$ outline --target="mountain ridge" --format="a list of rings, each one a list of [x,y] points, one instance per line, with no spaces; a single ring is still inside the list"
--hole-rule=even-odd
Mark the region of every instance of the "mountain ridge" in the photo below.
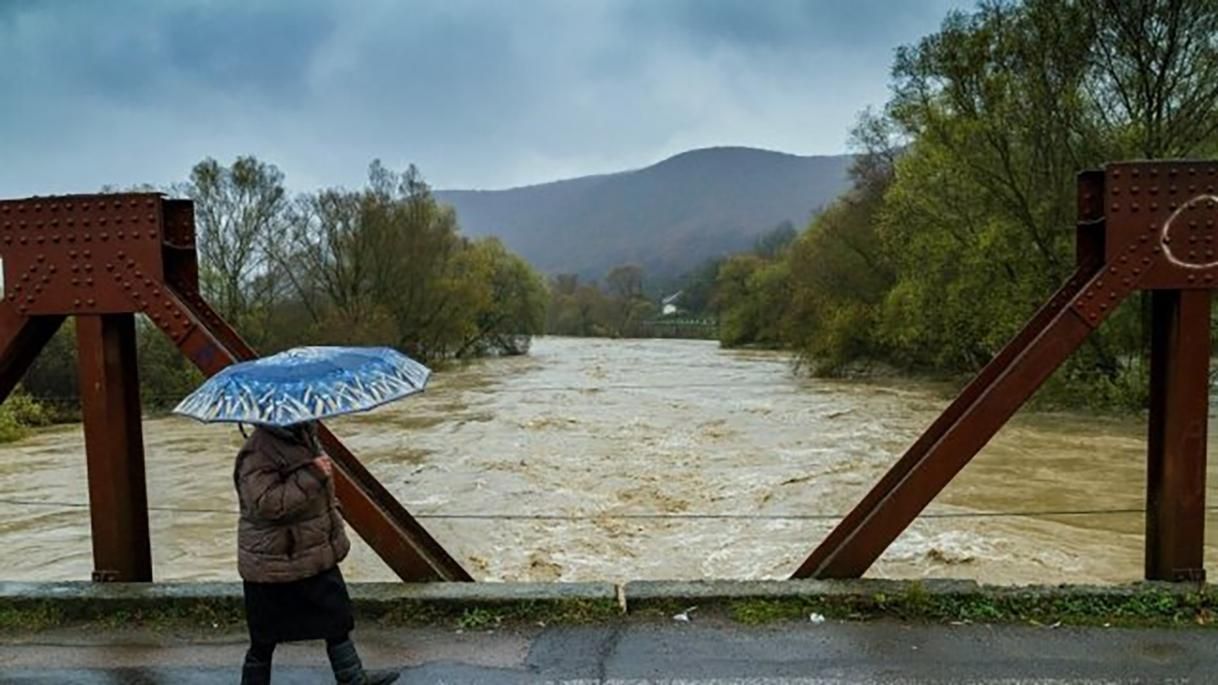
[[[494,235],[545,273],[576,273],[586,278],[601,278],[613,265],[639,263],[653,276],[673,275],[711,257],[748,248],[758,236],[786,221],[803,227],[815,211],[849,188],[848,171],[852,155],[807,156],[740,146],[720,146],[686,151],[641,168],[502,189],[436,190],[437,198],[455,208],[465,234],[476,237]]]

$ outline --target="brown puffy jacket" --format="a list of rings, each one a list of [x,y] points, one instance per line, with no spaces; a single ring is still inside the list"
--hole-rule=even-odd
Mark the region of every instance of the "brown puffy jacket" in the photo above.
[[[312,461],[320,451],[303,433],[257,428],[237,455],[234,475],[241,511],[238,535],[238,570],[244,580],[254,582],[287,582],[312,576],[333,567],[345,558],[350,548],[335,495],[333,483]]]

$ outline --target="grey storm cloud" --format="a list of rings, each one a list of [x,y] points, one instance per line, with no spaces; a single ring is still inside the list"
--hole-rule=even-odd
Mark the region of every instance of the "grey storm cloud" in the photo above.
[[[166,184],[182,179],[198,159],[253,154],[280,165],[293,188],[360,184],[371,158],[398,168],[413,161],[440,187],[500,187],[641,166],[686,149],[711,145],[750,145],[806,154],[841,152],[857,112],[885,101],[892,50],[934,30],[956,1],[805,0],[449,0],[398,2],[375,0],[44,0],[0,0],[0,196],[93,190],[103,185]]]

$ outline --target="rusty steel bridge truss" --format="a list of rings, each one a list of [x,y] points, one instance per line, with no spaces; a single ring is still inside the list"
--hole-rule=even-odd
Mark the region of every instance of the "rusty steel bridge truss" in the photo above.
[[[136,351],[135,313],[145,314],[203,373],[210,375],[235,362],[255,358],[256,354],[199,294],[193,206],[190,201],[166,199],[155,193],[34,198],[0,202],[0,254],[5,274],[5,298],[0,304],[0,399],[8,395],[67,316],[75,316],[87,462],[95,581],[150,581],[152,576]],[[330,431],[322,429],[324,447],[336,463],[336,489],[349,523],[399,576],[408,580],[470,581],[468,573],[448,554]]]
[[[1152,290],[1151,394],[1146,525],[1146,578],[1173,581],[1204,579],[1205,481],[1211,290],[1218,285],[1217,163],[1171,161],[1118,163],[1079,175],[1076,272],[1011,342],[996,355],[794,573],[795,577],[843,578],[861,576],[1031,396],[1122,302],[1139,290]],[[135,340],[135,313],[147,315],[206,375],[257,355],[200,297],[192,203],[151,194],[117,194],[0,201],[0,249],[7,287],[0,308],[0,398],[7,396],[68,315],[76,317],[95,570],[95,581],[149,581],[152,577]],[[402,579],[413,581],[470,581],[470,576],[328,430],[322,429],[324,445],[336,462],[336,486],[349,523]]]

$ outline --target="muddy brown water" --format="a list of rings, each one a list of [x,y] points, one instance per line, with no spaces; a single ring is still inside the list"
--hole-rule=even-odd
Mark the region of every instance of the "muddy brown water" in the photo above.
[[[479,580],[594,580],[785,577],[950,400],[941,389],[915,382],[832,381],[800,378],[784,354],[722,351],[713,343],[689,341],[619,341],[549,338],[536,341],[529,357],[488,361],[437,375],[427,393],[369,414],[345,418],[330,424],[383,482]],[[1141,508],[1145,494],[1144,420],[1025,413],[1010,424],[887,552],[870,574],[887,577],[963,577],[998,583],[1133,581],[1141,575],[1143,516],[1139,513],[1074,515],[1034,513]],[[241,438],[235,429],[170,417],[147,420],[144,424],[155,575],[160,580],[235,580],[235,500],[231,480],[232,460]],[[82,434],[79,426],[52,429],[0,450],[0,580],[88,579],[92,566]],[[395,576],[359,540],[344,570],[352,580],[391,580]],[[1212,525],[1206,539],[1211,561],[1218,539]],[[1029,515],[993,517],[991,512],[1016,512]]]

